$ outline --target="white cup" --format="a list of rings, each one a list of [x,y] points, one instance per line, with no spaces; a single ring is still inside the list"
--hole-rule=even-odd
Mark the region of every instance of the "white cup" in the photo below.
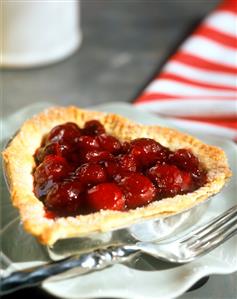
[[[79,4],[79,0],[2,0],[0,7],[0,48],[1,52],[0,63],[0,67],[30,67],[48,64],[64,59],[75,51],[79,47],[81,40]]]

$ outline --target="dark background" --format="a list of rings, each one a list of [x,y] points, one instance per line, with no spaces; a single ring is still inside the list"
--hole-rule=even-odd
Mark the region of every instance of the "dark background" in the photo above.
[[[112,101],[132,101],[159,70],[167,59],[203,18],[210,11],[218,4],[219,0],[106,0],[83,0],[81,4],[81,22],[83,41],[79,50],[67,60],[50,66],[24,70],[7,70],[1,71],[1,80],[3,92],[3,107],[4,115],[8,115],[29,104],[44,101],[48,101],[62,105],[75,104],[82,107]],[[54,298],[38,288],[33,288],[2,297],[6,299],[15,298]]]
[[[50,66],[25,70],[6,70],[2,71],[3,97],[4,114],[7,115],[31,103],[48,101],[59,104],[74,104],[83,107],[99,103],[115,101],[132,101],[137,93],[166,60],[181,42],[194,28],[206,14],[214,8],[219,1],[215,0],[93,0],[83,0],[81,4],[81,23],[83,38],[81,48],[67,60]]]

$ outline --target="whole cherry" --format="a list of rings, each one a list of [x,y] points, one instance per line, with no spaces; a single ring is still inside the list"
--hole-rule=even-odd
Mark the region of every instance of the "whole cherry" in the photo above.
[[[54,142],[61,143],[59,144],[67,143],[72,144],[77,143],[78,139],[81,135],[81,130],[76,124],[71,122],[67,122],[67,123],[59,125],[53,128],[49,133],[45,140],[46,143]]]
[[[90,209],[91,210],[95,212],[97,211],[104,210],[114,210],[123,211],[125,208],[125,198],[121,190],[116,184],[112,183],[103,183],[93,187],[87,191],[87,203]]]
[[[86,163],[82,165],[75,171],[75,172],[73,176],[75,180],[79,181],[79,182],[85,186],[89,186],[98,184],[106,181],[107,177],[106,172],[103,166],[97,163]]]
[[[119,185],[123,192],[125,196],[126,200],[126,204],[129,209],[131,209],[139,207],[146,205],[155,199],[156,195],[156,189],[152,182],[145,176],[139,173],[132,173],[127,176],[126,176],[120,181]]]
[[[45,158],[43,162],[37,166],[33,174],[34,180],[34,191],[37,197],[41,197],[46,195],[55,182],[59,182],[60,181],[64,178],[70,175],[71,169],[71,168],[65,159],[60,156],[50,155]]]
[[[85,123],[83,131],[83,135],[87,135],[94,136],[105,133],[105,129],[103,125],[97,120],[90,120]]]
[[[104,133],[98,136],[98,141],[100,145],[100,147],[104,150],[109,152],[110,153],[115,155],[119,153],[122,147],[120,141],[116,138],[114,136],[110,135]]]
[[[138,138],[133,140],[132,139],[131,144],[130,153],[134,156],[141,166],[142,167],[148,167],[152,165],[157,162],[161,163],[166,160],[168,149],[167,149],[160,144],[154,140],[149,138]]]
[[[82,185],[78,182],[73,181],[75,182],[66,182],[55,184],[49,192],[44,202],[46,209],[55,213],[59,216],[73,216],[79,214],[84,208],[84,200],[82,194],[83,190]]]
[[[171,197],[175,196],[175,195],[184,191],[188,191],[191,186],[191,177],[189,173],[180,170],[174,165],[162,164],[164,165],[157,164],[151,168],[147,171],[147,175],[156,186],[157,187],[158,195],[159,198],[162,198],[170,196]]]

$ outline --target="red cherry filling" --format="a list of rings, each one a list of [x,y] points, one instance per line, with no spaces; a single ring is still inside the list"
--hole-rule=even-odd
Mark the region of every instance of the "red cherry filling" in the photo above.
[[[113,155],[106,151],[94,150],[86,153],[84,158],[86,162],[91,162],[89,163],[97,162],[101,162],[111,160],[113,160]]]
[[[87,163],[82,165],[75,171],[74,178],[74,179],[86,186],[95,185],[106,181],[106,179],[107,179],[105,170],[101,165],[92,163]]]
[[[121,211],[125,209],[125,199],[122,192],[118,186],[116,184],[112,183],[104,183],[93,187],[87,191],[87,203],[90,210],[92,211],[107,210],[107,209],[112,210],[117,210]]]
[[[91,120],[86,122],[83,130],[83,134],[85,135],[89,135],[94,136],[105,133],[105,131],[104,127],[99,121],[95,120]]]
[[[173,164],[180,168],[180,169],[190,171],[192,172],[196,170],[199,166],[199,162],[198,160],[189,150],[185,149],[180,149],[172,153],[170,153],[169,158],[168,158],[171,164]]]
[[[61,156],[62,154],[61,145],[59,143],[53,142],[48,144],[44,147],[41,147],[37,149],[35,153],[35,157],[36,163],[41,163],[47,155],[57,155]]]
[[[137,173],[131,173],[131,174],[125,177],[120,181],[119,185],[125,195],[126,200],[126,204],[129,209],[139,207],[147,204],[154,200],[156,195],[156,191],[155,187],[149,179],[145,176],[141,174]]]
[[[97,137],[93,136],[88,136],[84,135],[80,137],[78,141],[78,150],[83,151],[87,153],[89,151],[95,150],[100,148],[100,146],[98,142]]]
[[[79,127],[74,123],[69,122],[61,125],[59,125],[57,126],[52,129],[46,138],[45,142],[47,143],[52,142],[56,142],[60,144],[64,144],[67,143],[71,144],[73,143],[77,143],[78,139],[81,135],[81,131]]]
[[[55,155],[64,157],[69,163],[73,163],[74,164],[78,162],[79,162],[80,157],[79,155],[76,147],[71,145],[72,144],[60,144],[56,142],[46,144],[44,147],[41,147],[36,150],[35,157],[36,162],[39,163],[43,161],[46,156],[51,155]]]
[[[131,148],[131,143],[127,141],[126,140],[123,144],[122,142],[121,153],[124,154],[128,153]]]
[[[137,166],[137,162],[134,156],[130,154],[125,154],[123,155],[119,155],[116,160],[118,164],[118,165],[122,170],[127,171],[135,172],[136,171],[138,167]]]
[[[46,195],[49,190],[52,186],[54,182],[58,182],[67,177],[70,173],[71,169],[69,165],[66,160],[62,157],[53,155],[48,155],[45,159],[41,164],[39,164],[35,171],[33,175],[34,177],[34,190],[36,194],[36,196],[40,198],[41,197]]]
[[[191,186],[191,177],[190,173],[181,171],[174,165],[161,165],[157,164],[159,165],[154,166],[147,171],[147,175],[157,187],[158,197],[161,198],[163,197],[174,196],[179,193],[182,193],[188,190]]]
[[[206,174],[199,161],[189,149],[182,149],[172,152],[153,139],[145,138],[140,138],[122,143],[115,137],[106,133],[104,126],[97,120],[92,120],[85,123],[84,128],[79,128],[75,123],[67,123],[54,127],[43,140],[41,146],[36,151],[34,156],[36,164],[33,174],[35,195],[44,203],[47,217],[73,216],[79,214],[86,214],[106,209],[123,211],[127,209],[132,209],[146,205],[155,200],[190,192],[204,185],[207,179]]]
[[[145,166],[146,167],[150,166],[156,162],[162,162],[166,160],[168,151],[165,147],[161,146],[159,143],[152,139],[146,138],[137,138],[139,139],[132,140],[131,143],[130,153],[132,153],[132,154],[140,164],[141,166]]]
[[[103,163],[107,174],[107,176],[109,179],[113,179],[113,178],[118,172],[119,168],[118,164],[115,159],[111,159],[113,160],[107,160]]]
[[[200,166],[199,160],[193,154],[190,150],[186,149],[180,149],[170,154],[168,159],[170,163],[175,165],[182,170],[184,170],[190,172],[193,180],[193,187],[195,190],[195,185],[199,187],[203,185],[205,183],[206,179],[206,173]]]
[[[118,154],[121,149],[121,144],[119,140],[114,137],[110,135],[104,134],[102,134],[98,136],[98,141],[100,145],[100,147],[104,150],[109,152],[113,154]]]
[[[81,185],[80,182],[76,182],[75,181],[71,182],[66,182],[59,184],[55,184],[49,192],[44,202],[46,209],[55,213],[59,216],[67,216],[74,215],[78,214],[82,212],[84,207],[82,192],[83,190]]]
[[[137,168],[136,166],[136,162],[134,158],[134,157],[127,155],[120,155],[116,157],[114,157],[116,158],[111,160],[111,159],[104,162],[104,166],[108,177],[109,179],[113,180],[118,183],[122,178],[128,175],[132,172],[135,172]]]

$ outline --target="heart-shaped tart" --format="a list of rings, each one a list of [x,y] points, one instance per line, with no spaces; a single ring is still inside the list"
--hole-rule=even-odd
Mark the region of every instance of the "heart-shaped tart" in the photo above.
[[[74,107],[54,107],[33,117],[24,123],[20,130],[3,153],[13,205],[19,209],[22,222],[26,230],[38,238],[42,243],[51,245],[60,239],[89,235],[96,232],[103,232],[128,226],[146,219],[152,219],[175,214],[191,208],[220,191],[231,174],[225,154],[221,149],[207,145],[193,137],[169,128],[157,126],[146,126],[134,123],[118,115],[84,110]]]

